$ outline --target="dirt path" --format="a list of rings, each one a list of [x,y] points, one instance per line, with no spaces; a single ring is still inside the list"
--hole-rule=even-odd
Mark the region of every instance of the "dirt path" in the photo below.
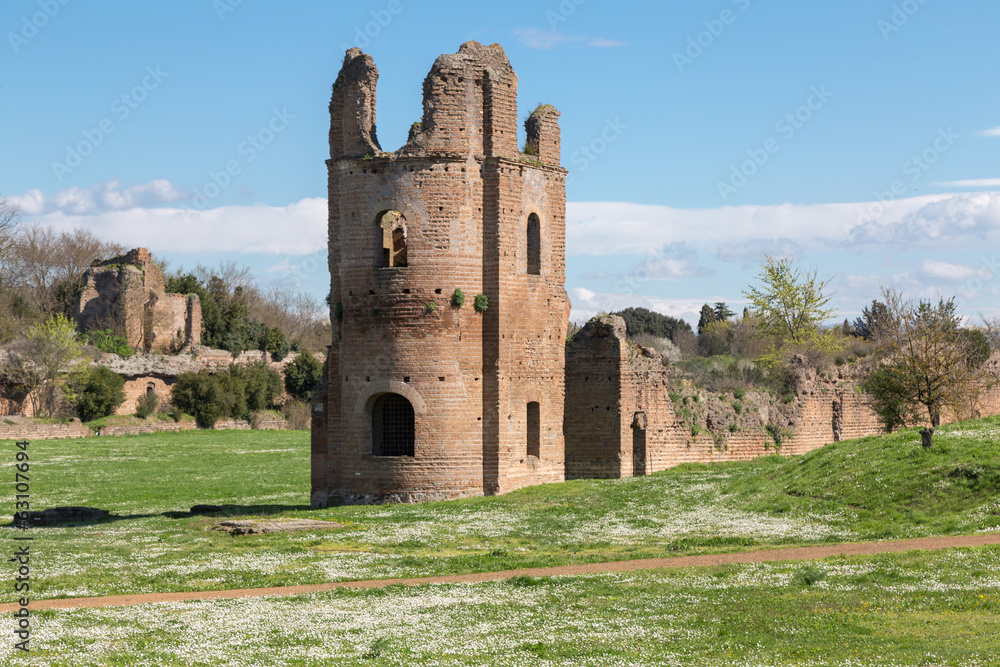
[[[249,589],[191,592],[141,594],[99,597],[31,600],[31,610],[129,606],[149,603],[273,596],[289,596],[343,588],[379,588],[394,585],[419,585],[453,583],[473,583],[500,580],[527,575],[535,577],[603,573],[729,564],[811,560],[844,555],[866,555],[914,550],[927,550],[1000,544],[1000,533],[983,535],[934,537],[895,541],[848,543],[832,545],[798,547],[719,554],[607,562],[456,575],[447,575],[416,578],[371,580]],[[9,612],[18,609],[15,604],[0,605],[0,612]]]

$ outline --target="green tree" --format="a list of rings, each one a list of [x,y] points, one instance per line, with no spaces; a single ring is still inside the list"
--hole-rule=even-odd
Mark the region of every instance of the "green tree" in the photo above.
[[[834,315],[835,311],[826,307],[831,298],[823,293],[828,286],[830,280],[819,280],[816,271],[803,272],[787,259],[767,256],[758,276],[759,286],[753,286],[743,293],[750,301],[752,313],[762,334],[774,336],[776,340],[801,343],[815,336],[821,323]]]
[[[678,333],[685,330],[691,332],[691,326],[682,320],[639,307],[640,308],[628,308],[611,314],[621,317],[625,321],[627,335],[631,337],[647,334],[657,338],[668,338],[673,342]]]
[[[239,380],[232,383],[235,391],[237,386],[242,392],[243,397],[242,404],[246,406],[242,412],[231,413],[232,418],[248,419],[252,412],[274,408],[276,398],[281,394],[283,384],[280,374],[272,370],[263,362],[253,362],[245,365],[231,364],[227,374],[230,378]]]
[[[996,381],[984,363],[989,355],[989,347],[983,333],[961,329],[954,299],[940,300],[935,304],[925,300],[914,302],[905,298],[895,289],[883,289],[884,312],[874,336],[877,363],[867,375],[863,387],[873,398],[873,408],[880,417],[887,430],[902,426],[930,423],[931,428],[922,430],[925,446],[930,446],[934,427],[939,425],[943,411],[949,410],[958,418],[973,416],[982,390]]]
[[[708,323],[702,328],[697,340],[699,355],[706,357],[731,354],[734,332],[731,323],[725,321],[717,320]]]
[[[17,343],[9,350],[2,369],[9,384],[29,396],[35,416],[53,417],[58,409],[68,375],[75,370],[82,356],[82,344],[77,340],[74,323],[60,314],[42,323],[35,324],[27,332],[24,339]]]
[[[82,421],[87,422],[113,415],[121,404],[125,401],[124,388],[125,380],[115,372],[104,366],[93,366],[84,372],[76,387],[75,410],[77,415]]]
[[[713,307],[713,311],[717,321],[726,321],[735,314],[728,306],[725,302],[716,302]]]
[[[218,379],[205,369],[197,373],[184,373],[179,376],[171,391],[171,402],[175,408],[194,416],[199,427],[206,429],[214,428],[216,422],[227,413],[227,405],[225,393]]]
[[[698,335],[701,336],[704,332],[707,326],[717,321],[717,317],[714,309],[707,303],[702,306],[698,326]]]
[[[878,300],[872,300],[871,305],[864,308],[861,316],[855,319],[853,327],[853,335],[860,337],[866,340],[872,340],[877,337],[880,332],[883,328],[892,326],[891,318],[886,305]]]
[[[285,368],[285,377],[284,382],[285,388],[291,396],[304,401],[310,401],[314,390],[322,378],[322,364],[310,354],[302,353],[295,357]]]

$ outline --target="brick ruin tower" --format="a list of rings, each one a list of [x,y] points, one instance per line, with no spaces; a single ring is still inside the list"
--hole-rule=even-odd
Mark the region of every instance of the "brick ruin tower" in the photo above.
[[[501,46],[468,42],[455,54],[439,56],[423,84],[423,120],[413,125],[406,145],[391,154],[380,149],[375,130],[377,69],[371,57],[354,48],[347,52],[330,102],[329,247],[333,333],[322,390],[314,403],[312,446],[312,504],[421,501],[503,493],[523,486],[564,480],[564,346],[569,303],[565,290],[565,171],[560,165],[559,111],[545,104],[527,118],[525,153],[517,147],[517,78]]]

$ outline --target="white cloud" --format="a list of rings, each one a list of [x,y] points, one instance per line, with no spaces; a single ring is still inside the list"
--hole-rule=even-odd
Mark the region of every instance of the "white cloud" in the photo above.
[[[9,199],[20,205],[24,214],[34,216],[57,212],[61,212],[72,215],[84,215],[112,211],[128,210],[136,207],[151,206],[180,202],[186,198],[186,194],[175,187],[167,179],[158,179],[147,183],[124,187],[116,180],[94,185],[86,189],[75,187],[63,190],[50,197],[46,197],[40,190],[35,189]]]
[[[993,178],[991,179],[981,179],[961,180],[938,183],[935,185],[946,187],[969,188],[1000,188],[1000,178]]]
[[[603,48],[623,46],[627,43],[621,41],[602,38],[592,38],[582,35],[569,35],[555,29],[549,30],[543,30],[536,27],[528,28],[519,27],[514,29],[513,33],[522,44],[530,48],[541,50],[549,50],[564,45],[571,45],[597,47]]]
[[[983,136],[992,137],[1000,137],[1000,127],[996,127],[998,128],[993,128],[982,132]]]
[[[21,205],[27,219],[62,230],[84,227],[105,238],[112,239],[129,247],[147,247],[157,252],[219,252],[303,255],[325,249],[327,233],[327,201],[321,198],[309,198],[280,207],[258,204],[247,206],[225,206],[200,211],[191,209],[154,205],[182,201],[187,197],[166,180],[157,180],[150,183],[122,188],[117,181],[96,185],[86,189],[72,188],[48,197],[36,190],[10,198]]]
[[[921,266],[921,272],[927,277],[959,282],[968,280],[970,278],[979,274],[979,269],[969,267],[962,265],[928,259],[926,259]]]
[[[620,202],[569,202],[567,206],[567,253],[571,256],[586,255],[647,254],[650,247],[659,247],[683,240],[694,246],[715,248],[720,259],[743,263],[758,262],[763,252],[795,256],[825,250],[867,247],[939,245],[943,243],[968,246],[1000,241],[1000,191],[964,194],[941,194],[894,200],[887,203],[869,202],[808,205],[729,206],[712,209],[685,209]]]

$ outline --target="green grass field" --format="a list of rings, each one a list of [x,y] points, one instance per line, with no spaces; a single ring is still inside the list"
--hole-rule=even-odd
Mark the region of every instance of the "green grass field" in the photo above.
[[[640,479],[573,482],[529,488],[505,496],[416,505],[309,509],[308,434],[301,432],[194,432],[39,442],[30,444],[32,509],[83,504],[110,510],[116,518],[90,525],[33,529],[32,594],[37,598],[235,588],[478,571],[748,549],[769,546],[995,531],[1000,527],[1000,418],[942,427],[930,452],[922,449],[915,431],[831,445],[801,458],[770,457],[746,463],[685,466]],[[38,612],[34,664],[645,664],[988,665],[1000,651],[995,615],[1000,585],[1000,549],[980,549],[822,561],[814,573],[801,564],[748,565],[709,569],[360,592],[340,591],[296,598],[184,603],[121,609]],[[346,523],[344,530],[238,537],[206,529],[220,518],[191,516],[185,511],[194,504],[224,504],[227,515],[309,517]],[[7,441],[0,463],[12,480],[15,449]],[[84,646],[94,659],[77,662],[69,655]],[[14,601],[9,586],[0,599]]]

